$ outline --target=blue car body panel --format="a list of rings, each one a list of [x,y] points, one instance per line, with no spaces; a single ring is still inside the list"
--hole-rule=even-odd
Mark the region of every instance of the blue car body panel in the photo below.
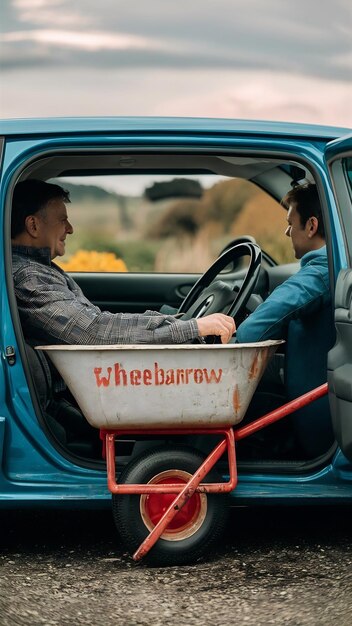
[[[138,132],[148,133],[155,132],[165,134],[169,131],[178,134],[185,132],[189,134],[206,133],[215,133],[219,136],[229,133],[234,134],[276,136],[307,137],[328,139],[334,139],[351,132],[350,128],[281,122],[202,118],[118,117],[91,118],[87,117],[71,118],[21,119],[0,120],[0,135],[13,136],[37,135],[54,136],[74,134],[79,135],[94,133],[105,134],[127,132],[131,134]]]
[[[75,464],[58,451],[48,439],[37,420],[20,357],[10,368],[4,354],[5,347],[13,346],[17,355],[21,353],[17,342],[9,298],[9,276],[6,270],[6,259],[10,259],[9,222],[9,209],[4,222],[8,192],[15,181],[22,166],[41,155],[62,150],[119,148],[123,149],[146,146],[151,150],[165,147],[186,150],[236,150],[236,155],[242,151],[255,156],[274,152],[285,159],[293,155],[296,161],[308,162],[318,179],[324,196],[331,226],[331,254],[335,278],[347,262],[343,244],[343,237],[325,157],[339,154],[342,142],[338,139],[348,133],[349,129],[284,123],[235,121],[229,120],[107,118],[101,119],[74,118],[45,120],[12,120],[0,122],[0,134],[5,140],[1,170],[1,188],[0,203],[5,236],[1,239],[0,267],[1,279],[1,329],[2,362],[0,369],[0,507],[40,504],[60,506],[100,506],[109,503],[111,496],[107,488],[105,468],[93,469]],[[232,495],[235,504],[258,503],[352,502],[352,466],[338,449],[328,464],[304,473],[280,474],[241,474],[239,485]]]

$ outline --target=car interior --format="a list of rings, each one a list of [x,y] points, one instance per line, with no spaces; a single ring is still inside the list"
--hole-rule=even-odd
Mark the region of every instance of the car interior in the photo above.
[[[164,312],[177,312],[195,282],[218,257],[240,243],[253,242],[260,246],[262,254],[259,272],[244,305],[235,315],[237,326],[279,285],[299,269],[299,265],[292,253],[291,241],[284,236],[287,215],[279,200],[295,185],[314,180],[308,165],[270,155],[189,152],[151,149],[125,153],[97,148],[83,152],[70,151],[44,155],[23,168],[17,181],[34,178],[57,183],[70,191],[71,203],[68,207],[69,218],[75,229],[68,245],[62,268],[71,273],[87,297],[104,311],[138,313],[149,309]],[[49,438],[64,456],[83,466],[102,468],[101,444],[97,430],[89,426],[68,389],[55,397],[53,380],[59,375],[43,354],[36,351],[21,330],[18,314],[14,309],[14,320],[22,353],[24,369],[39,422]],[[320,439],[314,425],[305,425],[304,436],[299,431],[301,422],[296,423],[293,415],[238,443],[239,467],[246,471],[289,472],[305,471],[324,462],[332,452],[335,444],[332,435]],[[283,344],[275,357],[275,366],[283,373],[281,385],[263,376],[244,419],[246,423],[285,403],[285,362],[287,347]],[[238,292],[247,273],[247,256],[233,256],[216,278]],[[125,465],[132,456],[155,444],[155,438],[125,436],[117,447],[118,466]],[[87,269],[69,262],[83,251],[101,253],[107,264],[103,269]],[[211,438],[189,435],[184,441],[206,452],[213,443]],[[108,270],[109,253],[123,261],[123,271]]]

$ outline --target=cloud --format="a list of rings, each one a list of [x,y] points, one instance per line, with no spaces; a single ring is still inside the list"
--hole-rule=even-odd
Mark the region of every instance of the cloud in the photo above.
[[[202,72],[198,80],[193,74],[194,90],[178,89],[168,98],[166,89],[163,97],[159,102],[155,102],[153,114],[164,115],[196,116],[247,119],[256,119],[312,123],[352,127],[352,113],[348,97],[350,86],[343,81],[333,81],[317,78],[313,79],[302,76],[270,71],[263,72],[233,71],[210,74],[208,83],[204,82],[206,73]]]
[[[3,43],[23,43],[27,42],[37,44],[44,44],[56,47],[78,48],[83,51],[115,50],[142,49],[151,49],[159,47],[156,43],[145,38],[134,35],[109,33],[110,32],[94,32],[86,33],[77,31],[59,30],[43,30],[19,31],[4,34],[1,38]]]
[[[351,126],[351,87],[352,63],[350,27],[351,19],[350,0],[257,0],[179,0],[173,3],[162,0],[73,0],[1,0],[0,53],[4,88],[2,95],[0,117],[28,117],[58,115],[172,115],[236,117],[248,119],[270,119],[324,123]]]
[[[198,69],[185,72],[179,69],[143,69],[135,68],[127,72],[116,69],[83,69],[78,75],[75,70],[58,67],[54,72],[45,67],[35,72],[20,71],[10,75],[3,94],[1,117],[89,116],[142,115],[239,118],[244,119],[260,119],[327,124],[352,127],[352,113],[348,93],[349,85],[342,81],[323,80],[319,78],[313,79],[285,73],[251,71]]]
[[[143,1],[107,0],[100,2],[92,0],[24,0],[2,0],[5,4],[5,18],[2,25],[4,31],[0,39],[3,72],[41,64],[81,68],[88,67],[150,68],[165,67],[185,69],[212,67],[217,68],[273,70],[350,81],[352,69],[351,50],[351,39],[348,25],[351,20],[350,0],[335,0],[333,4],[327,0],[265,0],[204,0],[180,0],[176,3],[154,0]]]
[[[32,26],[39,25],[44,26],[71,27],[77,26],[82,28],[84,26],[93,25],[92,16],[83,11],[83,6],[81,2],[78,3],[78,10],[72,10],[72,3],[65,0],[12,0],[12,6],[20,23],[24,23]]]

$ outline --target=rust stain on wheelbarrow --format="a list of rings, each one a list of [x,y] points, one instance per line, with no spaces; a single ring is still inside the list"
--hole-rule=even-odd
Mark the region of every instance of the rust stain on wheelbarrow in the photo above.
[[[240,410],[241,406],[240,399],[240,394],[238,384],[235,384],[235,386],[233,394],[233,407],[235,411],[236,416]]]
[[[259,353],[257,353],[254,358],[251,366],[249,370],[249,372],[248,376],[249,380],[254,380],[258,377],[259,367]]]

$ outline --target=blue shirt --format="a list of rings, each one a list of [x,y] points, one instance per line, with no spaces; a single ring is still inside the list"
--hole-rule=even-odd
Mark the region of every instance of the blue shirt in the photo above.
[[[275,289],[267,299],[240,325],[237,331],[237,341],[242,343],[259,341],[269,339],[282,339],[286,340],[285,351],[285,383],[287,400],[293,399],[327,381],[327,355],[334,343],[335,336],[326,247],[308,252],[302,257],[300,270]],[[327,450],[333,441],[328,400],[326,396],[295,413],[292,420],[296,434],[303,448],[307,448],[307,453],[311,456],[321,454]]]
[[[260,341],[270,339],[288,339],[289,325],[296,322],[299,326],[302,320],[317,313],[324,308],[331,305],[331,297],[329,285],[329,278],[326,248],[325,246],[320,249],[308,252],[302,257],[300,270],[275,289],[272,293],[238,328],[236,337],[238,342],[243,343]]]

